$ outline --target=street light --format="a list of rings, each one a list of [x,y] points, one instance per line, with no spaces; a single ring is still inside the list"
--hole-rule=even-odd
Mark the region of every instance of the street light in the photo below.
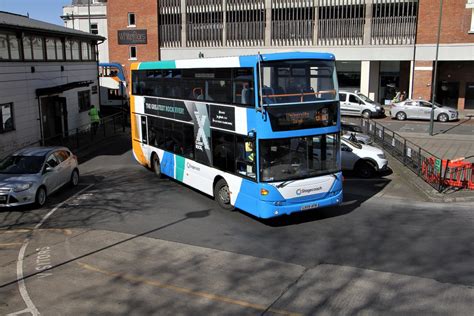
[[[438,61],[439,47],[441,28],[442,15],[443,5],[443,0],[440,0],[440,8],[438,22],[438,31],[437,35],[436,52],[434,68],[434,73],[432,81],[432,99],[431,97],[432,106],[430,116],[429,135],[433,137],[434,121],[434,110],[435,104],[436,90],[437,84],[436,86],[437,75]]]

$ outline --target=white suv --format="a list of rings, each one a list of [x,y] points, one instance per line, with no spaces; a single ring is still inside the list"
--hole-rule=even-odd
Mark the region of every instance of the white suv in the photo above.
[[[346,170],[355,171],[360,177],[367,178],[373,177],[375,173],[381,171],[386,170],[388,166],[388,162],[383,151],[381,149],[368,145],[358,143],[342,138],[341,139],[341,158],[342,170]]]
[[[356,93],[345,91],[339,91],[339,97],[340,103],[341,115],[348,115],[363,116],[364,118],[379,117],[383,117],[385,113],[384,108],[378,103],[370,99],[362,93]]]

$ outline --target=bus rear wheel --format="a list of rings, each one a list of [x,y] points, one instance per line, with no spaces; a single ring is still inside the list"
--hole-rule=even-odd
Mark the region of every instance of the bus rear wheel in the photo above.
[[[234,208],[231,204],[230,195],[230,191],[228,185],[224,179],[220,179],[216,184],[214,188],[214,195],[215,199],[220,207],[226,210],[233,210]]]
[[[151,167],[154,173],[160,178],[162,177],[161,170],[160,162],[158,157],[155,153],[152,155],[151,162]]]

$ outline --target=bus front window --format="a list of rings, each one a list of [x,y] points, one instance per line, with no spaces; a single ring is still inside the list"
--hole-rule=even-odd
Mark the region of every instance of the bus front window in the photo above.
[[[275,61],[262,63],[262,100],[263,104],[268,104],[297,103],[336,100],[337,95],[336,90],[336,79],[334,61],[308,60],[288,60],[286,61]]]
[[[260,140],[260,174],[262,182],[272,182],[293,180],[338,172],[340,171],[340,161],[339,152],[340,142],[338,134],[328,134],[326,135],[318,135],[306,137],[300,137],[280,139],[264,140]]]

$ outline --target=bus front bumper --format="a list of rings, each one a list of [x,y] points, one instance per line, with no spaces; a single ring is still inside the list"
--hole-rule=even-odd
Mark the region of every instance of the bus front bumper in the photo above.
[[[302,202],[297,203],[285,201],[280,203],[276,202],[258,201],[258,207],[261,218],[269,218],[284,215],[288,215],[299,212],[314,211],[317,209],[326,207],[339,205],[342,203],[343,195],[342,190],[336,192],[330,192],[326,198],[318,199]]]

